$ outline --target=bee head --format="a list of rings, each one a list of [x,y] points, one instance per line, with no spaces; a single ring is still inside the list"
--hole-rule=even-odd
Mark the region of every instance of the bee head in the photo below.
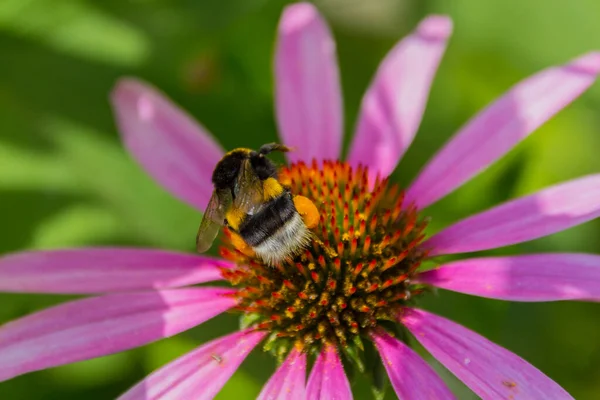
[[[226,154],[217,164],[213,172],[212,181],[216,190],[228,189],[232,189],[235,185],[238,176],[241,170],[243,161],[249,157],[249,151],[244,149],[236,149]]]
[[[288,147],[274,142],[260,147],[258,151],[243,148],[235,149],[227,153],[219,162],[213,171],[212,180],[214,187],[218,190],[227,189],[234,190],[236,182],[242,168],[242,164],[245,160],[250,159],[252,168],[261,181],[271,177],[276,177],[277,173],[277,169],[274,163],[265,156],[274,151],[286,152],[292,150]]]
[[[264,153],[252,151],[250,155],[251,164],[254,171],[256,173],[260,180],[264,180],[270,177],[275,177],[277,174],[277,169],[275,165],[269,158],[265,157]]]
[[[277,143],[269,143],[260,147],[258,151],[254,151],[250,152],[250,157],[252,166],[255,172],[262,181],[270,177],[276,177],[277,173],[277,168],[273,162],[265,156],[274,151],[287,152],[292,149],[288,147]]]

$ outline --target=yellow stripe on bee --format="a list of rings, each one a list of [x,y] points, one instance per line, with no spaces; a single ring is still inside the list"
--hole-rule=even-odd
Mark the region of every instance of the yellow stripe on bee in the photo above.
[[[241,152],[247,154],[251,153],[253,151],[252,149],[244,148],[236,148],[232,150],[231,150],[225,154],[224,158],[232,154],[232,153]]]
[[[282,186],[276,179],[272,178],[268,178],[263,181],[263,195],[264,201],[269,201],[276,198],[282,194],[284,190]]]
[[[225,213],[225,217],[229,226],[234,230],[238,230],[241,223],[245,217],[245,214],[243,210],[239,208],[233,207],[232,207]]]

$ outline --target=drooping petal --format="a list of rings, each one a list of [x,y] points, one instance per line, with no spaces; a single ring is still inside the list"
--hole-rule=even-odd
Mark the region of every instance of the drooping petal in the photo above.
[[[547,69],[529,78],[515,86],[510,91],[486,108],[464,126],[427,165],[408,190],[407,199],[415,202],[418,207],[423,208],[433,203],[463,184],[502,156],[541,125],[574,100],[594,82],[600,70],[600,52],[592,52],[584,55],[565,65]]]
[[[306,391],[305,387],[306,369],[306,354],[294,348],[283,363],[272,376],[263,388],[257,400],[304,400]]]
[[[555,233],[598,217],[600,213],[600,174],[588,176],[550,187],[534,194],[511,201],[463,220],[441,231],[423,245],[431,249],[430,255],[449,254],[490,249],[523,242]]]
[[[309,161],[314,158],[318,160],[339,158],[342,144],[342,101],[334,40],[325,22],[315,7],[308,3],[298,3],[289,6],[284,9],[279,25],[277,46],[275,58],[275,77],[276,115],[281,138],[286,145],[295,147],[295,151],[288,153],[288,159],[293,162],[300,160]]]
[[[378,172],[384,178],[392,172],[411,143],[419,127],[428,97],[431,84],[452,30],[452,21],[446,16],[430,16],[421,22],[414,32],[397,44],[388,54],[381,64],[373,80],[362,101],[361,110],[356,132],[350,150],[348,161],[355,166],[359,164],[368,165],[372,180]]]
[[[573,399],[570,395],[555,382],[523,359],[483,337],[455,323],[433,314],[418,309],[404,309],[398,319],[430,353],[480,397],[484,399],[508,399],[515,398],[532,399]]]
[[[333,345],[327,345],[320,353],[316,360],[310,375],[307,386],[307,400],[335,399],[338,400],[350,400],[353,398],[349,382],[336,349]]]
[[[600,301],[600,256],[585,254],[539,254],[510,257],[477,258],[453,262],[422,273],[416,277],[415,282],[426,283],[445,289],[477,296],[514,301],[540,301],[577,300]]]
[[[162,338],[169,337],[193,327],[223,312],[236,304],[232,289],[206,288],[177,289],[136,293],[114,294],[74,301],[47,309],[0,326],[0,381],[29,372],[110,354],[144,345]]]
[[[371,335],[381,356],[382,360],[394,389],[399,398],[407,400],[434,399],[454,399],[455,397],[444,382],[430,366],[414,351],[405,344],[384,332],[378,332]]]
[[[175,196],[199,210],[204,210],[213,191],[211,177],[214,167],[223,155],[223,150],[215,141],[207,130],[161,93],[147,84],[134,79],[129,78],[120,80],[111,95],[111,101],[118,127],[125,145],[131,154],[154,179]]]
[[[222,279],[219,268],[227,268],[231,265],[219,259],[188,254],[148,249],[113,248],[83,248],[48,251],[34,251],[11,254],[0,257],[0,291],[11,292],[77,294],[85,294],[143,289],[177,287],[213,281]]]
[[[156,371],[121,396],[118,400],[199,399],[212,399],[220,390],[237,369],[247,356],[265,336],[265,332],[245,330],[216,339],[181,357]]]

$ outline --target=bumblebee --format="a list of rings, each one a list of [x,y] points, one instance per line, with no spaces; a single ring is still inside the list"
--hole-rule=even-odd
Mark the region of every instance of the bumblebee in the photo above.
[[[318,210],[310,200],[302,196],[293,196],[288,188],[282,186],[278,180],[276,165],[265,156],[274,151],[288,152],[292,149],[280,144],[272,143],[261,146],[258,151],[244,148],[237,148],[227,153],[217,164],[212,175],[214,190],[200,225],[196,240],[198,252],[203,253],[210,248],[221,227],[225,224],[233,234],[232,239],[234,246],[248,256],[258,255],[266,264],[272,265],[297,254],[309,244],[311,231],[318,223]]]

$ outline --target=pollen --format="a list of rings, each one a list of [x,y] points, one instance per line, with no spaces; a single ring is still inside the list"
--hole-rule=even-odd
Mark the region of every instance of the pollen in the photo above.
[[[349,164],[337,161],[326,161],[319,165],[315,162],[309,165],[300,162],[279,170],[279,180],[296,198],[297,211],[310,216],[311,241],[302,253],[274,266],[268,266],[238,243],[234,235],[226,231],[220,255],[236,264],[236,268],[222,270],[222,276],[239,289],[237,311],[251,315],[254,327],[272,332],[269,347],[281,353],[293,346],[309,351],[318,349],[326,343],[345,348],[351,347],[386,321],[394,321],[397,312],[423,290],[410,282],[428,252],[421,246],[427,221],[420,218],[414,205],[405,203],[402,189],[386,180],[377,179],[373,186],[369,185],[368,170],[363,167],[352,168]]]
[[[302,217],[304,222],[309,229],[314,229],[318,225],[319,221],[319,211],[312,201],[305,197],[300,195],[296,195],[293,199],[296,208],[298,212]]]

